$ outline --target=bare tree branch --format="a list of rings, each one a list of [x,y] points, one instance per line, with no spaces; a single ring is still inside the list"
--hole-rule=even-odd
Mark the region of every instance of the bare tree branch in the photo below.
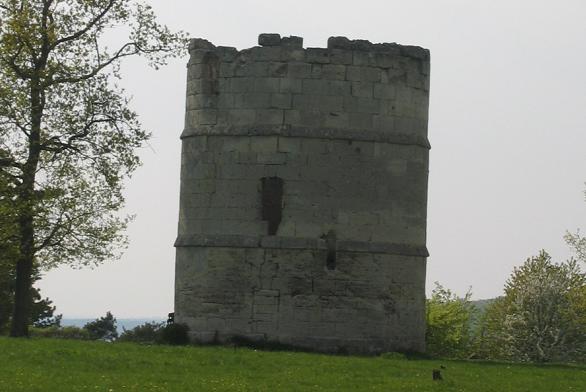
[[[11,167],[15,168],[22,169],[22,165],[11,157],[1,157],[0,155],[0,167]],[[1,154],[1,150],[0,152]]]
[[[101,71],[116,61],[125,57],[132,56],[141,52],[138,50],[138,46],[133,42],[130,42],[123,45],[113,56],[103,63],[97,65],[93,70],[86,74],[72,77],[67,77],[57,78],[53,79],[52,77],[47,79],[43,87],[55,86],[54,85],[66,83],[77,83],[86,80],[90,79],[95,76]],[[124,53],[125,50],[133,46],[135,50],[128,52]]]
[[[63,228],[62,223],[63,214],[61,214],[57,220],[53,225],[53,227],[49,234],[42,242],[39,246],[35,247],[35,252],[37,252],[43,249],[49,245],[59,230]]]

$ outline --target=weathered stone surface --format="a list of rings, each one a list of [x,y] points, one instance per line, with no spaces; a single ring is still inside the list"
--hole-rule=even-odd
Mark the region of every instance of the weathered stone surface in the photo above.
[[[190,48],[185,125],[182,135],[181,192],[177,246],[175,303],[176,321],[189,324],[193,338],[203,341],[225,341],[237,335],[252,339],[276,341],[322,351],[372,353],[401,350],[420,351],[424,349],[424,300],[428,158],[427,115],[429,100],[429,52],[422,48],[330,37],[327,48],[302,49],[302,38],[261,34],[258,47],[239,51],[228,47],[217,47],[205,40],[193,40]],[[274,204],[263,179],[277,177],[282,186],[278,204]]]
[[[176,306],[176,317],[192,325],[192,336],[198,340],[211,342],[214,338],[224,342],[236,335],[273,340],[306,348],[333,352],[344,351],[370,354],[387,351],[424,350],[424,293],[425,259],[421,257],[410,257],[386,255],[384,259],[375,259],[368,253],[357,254],[338,252],[338,269],[331,271],[325,270],[325,251],[316,251],[275,249],[249,253],[243,249],[177,247]],[[390,290],[388,285],[394,285],[398,290]]]
[[[343,50],[352,48],[352,43],[348,38],[344,37],[330,37],[327,42],[327,45],[328,49],[343,49]]]
[[[263,34],[260,34],[258,38],[258,44],[262,46],[279,46],[281,43],[281,38],[279,34],[272,34],[267,33]]]
[[[302,48],[303,46],[303,39],[302,37],[294,36],[288,36],[290,37],[285,37],[281,38],[281,44],[292,48]]]
[[[190,51],[200,49],[212,50],[216,47],[210,42],[204,39],[198,38],[193,38],[192,40],[191,38],[189,45],[189,49]]]

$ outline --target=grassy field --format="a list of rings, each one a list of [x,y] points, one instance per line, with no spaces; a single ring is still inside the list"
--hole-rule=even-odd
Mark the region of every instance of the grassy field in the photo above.
[[[493,391],[497,392],[520,391],[543,392],[573,391],[586,392],[586,366],[566,366],[558,365],[538,366],[513,364],[431,360],[410,360],[402,358],[331,356],[315,354],[283,352],[264,352],[241,348],[144,346],[128,343],[108,343],[50,339],[15,340],[0,337],[0,392],[23,391],[108,391],[340,391]],[[442,371],[443,381],[432,381],[432,368],[446,367]]]

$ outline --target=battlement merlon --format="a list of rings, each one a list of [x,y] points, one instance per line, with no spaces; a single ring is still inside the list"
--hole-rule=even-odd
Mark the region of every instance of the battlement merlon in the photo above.
[[[338,36],[333,36],[328,39],[327,48],[303,48],[303,38],[296,36],[282,37],[278,34],[270,33],[259,34],[258,42],[259,46],[240,51],[247,52],[265,48],[265,52],[272,52],[272,56],[260,56],[257,60],[287,61],[288,60],[312,62],[312,59],[322,58],[316,63],[336,63],[350,65],[365,65],[384,67],[388,67],[389,63],[383,60],[383,55],[392,56],[401,56],[429,62],[430,58],[429,50],[418,46],[402,45],[395,43],[372,43],[367,40],[351,40],[346,37]],[[235,47],[217,46],[206,40],[199,38],[195,38],[190,41],[189,49],[191,56],[213,51],[223,54],[223,61],[233,61],[239,52]],[[379,61],[370,61],[365,64],[362,57],[365,52],[379,55]],[[362,52],[357,54],[358,59],[349,59],[348,55],[341,59],[339,51]],[[277,57],[275,51],[279,48],[284,52]],[[300,57],[300,50],[304,51],[306,56]],[[332,57],[328,62],[326,57]],[[293,51],[297,53],[289,53]]]

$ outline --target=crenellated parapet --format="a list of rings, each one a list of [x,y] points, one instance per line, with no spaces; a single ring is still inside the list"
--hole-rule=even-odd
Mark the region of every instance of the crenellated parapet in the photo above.
[[[429,51],[419,47],[385,43],[374,44],[364,40],[350,40],[344,37],[330,37],[327,48],[303,48],[301,37],[281,37],[277,34],[260,34],[259,46],[239,51],[231,47],[217,47],[203,39],[192,39],[190,47],[190,61],[188,67],[187,107],[184,136],[213,132],[231,134],[257,133],[310,136],[336,139],[389,141],[430,147],[427,138],[427,124],[429,80]]]

